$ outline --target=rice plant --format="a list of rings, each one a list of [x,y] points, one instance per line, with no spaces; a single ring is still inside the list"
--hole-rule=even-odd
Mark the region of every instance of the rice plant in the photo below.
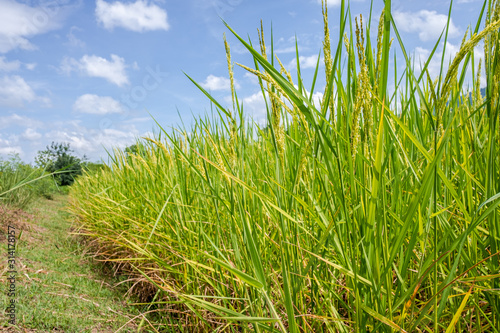
[[[326,3],[323,7],[325,39],[323,45],[326,85],[320,106],[312,100],[320,67],[318,62],[312,83],[303,82],[297,61],[297,78],[293,78],[266,43],[262,24],[257,44],[243,38],[225,25],[254,58],[254,66],[237,64],[257,76],[267,105],[268,125],[264,130],[249,120],[233,86],[231,108],[226,108],[189,77],[215,107],[216,113],[197,119],[192,128],[167,131],[159,123],[160,133],[137,142],[138,154],[127,155],[116,149],[110,169],[78,179],[71,192],[71,211],[79,222],[81,234],[96,239],[94,250],[105,260],[117,263],[141,285],[154,286],[151,302],[163,316],[164,329],[173,331],[338,332],[453,332],[497,332],[500,325],[500,239],[499,107],[500,58],[499,53],[500,1],[486,0],[476,24],[464,37],[460,50],[449,64],[441,59],[441,75],[432,78],[427,68],[440,42],[447,41],[447,28],[422,68],[415,68],[391,16],[391,1],[386,0],[375,43],[371,41],[365,18],[351,19],[348,4],[342,1],[339,18],[340,32],[336,44],[331,43]],[[484,65],[487,83],[484,96],[479,89],[480,69],[475,67],[474,50],[480,41],[484,43]],[[391,47],[405,56],[406,70],[391,77],[389,65]],[[228,68],[232,83],[233,61],[226,41]],[[463,83],[472,79],[472,91]]]

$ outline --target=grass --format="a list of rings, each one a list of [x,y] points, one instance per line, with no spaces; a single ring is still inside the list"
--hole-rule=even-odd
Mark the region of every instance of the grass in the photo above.
[[[54,180],[50,174],[39,168],[35,168],[28,164],[23,163],[20,159],[18,155],[14,155],[7,161],[0,159],[0,202],[11,206],[15,206],[19,208],[26,208],[39,197],[52,198],[53,195],[64,190],[57,186]]]
[[[122,326],[121,332],[135,332],[142,318],[138,309],[128,305],[129,300],[122,296],[127,291],[126,283],[116,287],[114,282],[102,265],[95,263],[89,253],[84,250],[84,246],[71,235],[71,225],[67,214],[63,210],[67,203],[67,195],[57,195],[54,200],[41,199],[32,204],[29,215],[19,210],[3,207],[1,221],[3,230],[7,230],[7,224],[16,226],[17,232],[16,268],[18,273],[16,282],[17,320],[17,331],[22,332],[29,330],[44,332],[52,331],[75,332],[115,332]],[[3,259],[0,268],[2,272],[1,281],[1,303],[6,305],[8,301],[6,289],[5,261]],[[0,316],[3,328],[8,324],[3,312]],[[2,241],[2,252],[6,253],[6,245]]]
[[[476,25],[464,37],[460,50],[449,65],[441,58],[441,74],[431,78],[427,68],[440,42],[447,41],[447,28],[421,70],[413,66],[391,16],[391,2],[386,0],[375,43],[365,22],[352,20],[347,2],[341,1],[338,39],[331,44],[326,7],[324,54],[326,85],[321,105],[314,104],[312,99],[320,69],[319,58],[313,82],[305,86],[297,63],[297,78],[292,78],[266,44],[262,25],[258,44],[248,41],[226,26],[254,58],[253,68],[240,65],[258,77],[267,106],[268,121],[265,130],[247,120],[236,91],[232,88],[233,108],[225,108],[192,79],[195,84],[217,109],[215,114],[198,119],[192,129],[163,130],[157,136],[137,142],[138,153],[130,155],[115,151],[111,168],[78,180],[71,192],[71,211],[80,223],[81,233],[99,242],[101,258],[123,264],[123,269],[133,278],[154,287],[155,300],[150,304],[159,312],[158,325],[166,331],[345,332],[463,332],[497,332],[500,325],[500,255],[499,103],[500,61],[499,52],[500,2],[486,0]],[[473,48],[484,41],[484,65],[487,83],[485,96],[481,95]],[[389,66],[391,47],[405,55],[406,70],[391,77]],[[226,48],[230,78],[233,65],[228,44]],[[472,81],[472,91],[463,84],[467,78]],[[389,79],[397,89],[390,91]]]

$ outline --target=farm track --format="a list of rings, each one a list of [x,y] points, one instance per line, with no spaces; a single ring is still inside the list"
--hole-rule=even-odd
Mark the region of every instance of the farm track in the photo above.
[[[16,313],[17,327],[8,326],[8,319],[2,310],[0,314],[0,331],[5,332],[117,332],[126,332],[137,331],[137,326],[142,319],[137,308],[128,306],[122,295],[126,292],[126,287],[108,274],[103,265],[96,263],[90,255],[86,253],[85,248],[71,233],[71,223],[64,208],[67,203],[67,196],[61,195],[51,200],[41,199],[27,212],[0,206],[0,224],[3,233],[7,233],[9,225],[15,228],[17,245],[16,254]],[[7,238],[2,236],[0,268],[0,308],[5,309],[10,299],[7,295]]]

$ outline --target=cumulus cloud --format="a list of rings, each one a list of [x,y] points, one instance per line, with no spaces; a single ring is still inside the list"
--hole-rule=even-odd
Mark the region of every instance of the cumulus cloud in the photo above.
[[[434,79],[438,77],[441,69],[441,60],[443,56],[443,47],[444,43],[441,44],[437,51],[429,62],[427,69],[429,72],[430,77]],[[417,46],[414,51],[415,67],[417,70],[417,74],[419,74],[419,70],[421,70],[430,55],[431,50]],[[446,73],[451,62],[460,49],[460,45],[447,42],[444,57],[443,71]],[[477,68],[479,60],[484,57],[482,50],[482,45],[478,45],[474,50],[474,59],[476,62],[476,68]],[[467,75],[466,81],[472,79],[472,71],[470,65],[467,70]],[[481,76],[481,87],[486,87],[486,81],[484,75]]]
[[[15,49],[33,50],[37,48],[28,39],[32,37],[59,28],[68,10],[73,5],[62,5],[58,2],[53,1],[49,2],[42,2],[40,6],[33,7],[28,5],[11,0],[0,0],[0,38],[0,53],[5,53]]]
[[[71,148],[76,150],[78,154],[82,151],[89,152],[95,151],[97,147],[93,146],[92,142],[82,133],[78,131],[73,131],[56,130],[45,133],[45,137],[51,140],[58,142],[62,142],[69,143]]]
[[[318,56],[316,55],[313,55],[309,56],[299,56],[299,61],[301,69],[314,68],[316,68],[316,65],[318,60]],[[295,58],[289,63],[288,67],[291,68],[296,68],[296,58]],[[320,64],[321,66],[321,62],[320,60]]]
[[[74,126],[68,125],[69,129],[61,130],[55,130],[47,132],[44,136],[47,140],[59,142],[68,142],[77,154],[81,156],[85,155],[95,159],[101,156],[106,156],[106,152],[104,148],[110,150],[113,148],[123,149],[133,143],[140,133],[134,126],[127,128],[111,128],[99,130],[86,128],[81,126]]]
[[[123,112],[123,108],[121,104],[117,101],[111,97],[105,96],[101,96],[90,94],[84,94],[77,99],[73,105],[73,109],[78,112],[90,114],[97,114],[101,115],[113,113],[119,113]]]
[[[23,151],[21,147],[17,145],[15,146],[9,146],[5,145],[5,143],[0,140],[0,155],[6,155],[19,154],[20,156],[24,156]]]
[[[3,71],[5,72],[16,71],[20,69],[22,64],[27,70],[32,70],[36,67],[36,63],[22,63],[18,60],[8,61],[5,56],[0,56],[0,72]]]
[[[75,32],[78,31],[83,31],[83,29],[79,28],[76,26],[72,26],[70,29],[69,33],[67,35],[68,40],[68,44],[73,47],[77,47],[81,48],[85,47],[85,42],[84,42],[76,37]]]
[[[263,96],[261,90],[249,96],[243,98],[243,106],[246,114],[248,114],[254,121],[260,125],[264,125],[267,120],[267,114],[266,103]],[[267,92],[266,95],[267,98]]]
[[[14,114],[7,116],[0,116],[0,129],[8,128],[12,126],[26,126],[32,128],[38,128],[42,126],[41,122],[35,119],[24,116],[19,115],[14,113]]]
[[[320,108],[322,100],[323,100],[323,92],[318,91],[313,93],[312,100],[313,103],[316,107],[318,109]],[[308,93],[309,95],[309,92]]]
[[[218,77],[213,75],[209,75],[206,79],[205,82],[201,83],[202,87],[208,90],[214,91],[219,90],[229,90],[231,89],[230,84],[230,79],[228,78],[222,77]],[[239,84],[235,81],[235,88],[237,89],[239,88]]]
[[[122,86],[129,83],[129,81],[125,70],[126,66],[124,59],[111,53],[111,61],[95,55],[85,55],[79,60],[72,58],[65,58],[62,62],[60,68],[63,72],[69,73],[72,71],[78,71],[83,74],[92,77],[98,77],[103,78],[110,82],[119,86]]]
[[[19,143],[18,136],[13,135],[9,135],[7,138],[3,138],[1,132],[0,135],[0,159],[3,159],[8,158],[8,155],[18,154],[22,157],[24,156],[24,152],[20,144]]]
[[[24,160],[34,159],[37,151],[44,149],[45,145],[53,141],[58,142],[65,142],[69,143],[71,148],[75,150],[75,155],[82,157],[85,155],[92,160],[98,160],[107,156],[107,151],[112,151],[113,148],[123,149],[135,142],[135,139],[147,134],[139,131],[136,127],[137,123],[140,119],[133,123],[115,120],[109,123],[110,126],[106,128],[83,126],[81,120],[51,121],[43,122],[23,115],[14,114],[10,115],[0,115],[0,157],[5,158],[8,154],[19,153]],[[8,133],[13,130],[16,134]]]
[[[441,66],[441,59],[443,55],[443,47],[441,47],[433,56],[431,60],[428,65],[428,70],[432,78],[436,78],[439,74]],[[424,66],[430,55],[431,50],[424,48],[420,47],[416,47],[414,51],[414,57],[416,61],[417,70]],[[447,42],[444,57],[444,69],[446,73],[448,63],[449,64],[452,61],[456,54],[459,50],[459,45],[455,45]]]
[[[248,79],[251,83],[256,85],[260,83],[259,82],[258,77],[254,74],[249,72],[245,72],[244,77]]]
[[[448,19],[448,15],[439,14],[435,11],[423,10],[416,12],[407,12],[395,11],[393,16],[399,29],[406,32],[414,33],[418,33],[419,39],[422,41],[436,40],[441,34],[447,23]],[[450,18],[449,35],[452,36],[457,36],[459,32],[458,28],[454,24]]]
[[[25,140],[32,141],[39,140],[42,136],[41,134],[32,128],[28,128],[21,134],[21,138]]]
[[[243,98],[243,106],[246,114],[250,116],[253,120],[261,126],[265,125],[267,121],[267,114],[266,103],[261,91],[259,91]],[[313,104],[319,109],[323,98],[323,94],[321,91],[313,92],[312,100]],[[292,108],[292,106],[287,99],[283,99],[288,107]],[[269,96],[266,91],[265,96],[269,101]],[[311,92],[306,91],[307,96],[309,96]],[[295,84],[295,88],[298,89],[298,88]]]
[[[7,61],[5,57],[1,55],[0,60],[0,71],[5,71],[5,72],[18,70],[19,69],[21,64],[20,61],[16,60],[12,61]]]
[[[294,46],[288,46],[286,47],[278,48],[275,50],[273,51],[277,54],[282,54],[291,53],[295,53],[296,51],[296,47]]]
[[[33,90],[23,78],[17,75],[11,76],[4,76],[0,78],[0,105],[10,107],[19,108],[23,107],[25,102],[31,102],[36,99],[36,95]]]
[[[169,25],[167,21],[167,12],[163,9],[156,5],[144,0],[138,0],[133,3],[125,3],[117,1],[111,3],[101,0],[97,0],[95,14],[98,22],[102,24],[106,29],[111,30],[116,27],[120,27],[126,29],[138,32],[142,32],[150,30],[169,30]]]

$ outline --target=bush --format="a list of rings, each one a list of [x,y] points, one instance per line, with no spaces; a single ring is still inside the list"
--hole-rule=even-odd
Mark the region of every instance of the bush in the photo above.
[[[73,150],[70,149],[70,143],[58,143],[52,142],[51,146],[47,146],[45,151],[39,151],[35,161],[38,166],[45,169],[51,173],[56,173],[54,177],[60,186],[65,186],[72,185],[75,179],[75,177],[82,174],[82,160],[72,154]]]
[[[55,179],[51,176],[50,176],[43,178],[33,183],[31,186],[36,196],[41,197],[52,200],[53,199],[55,194],[61,192],[62,188],[57,186]]]
[[[24,208],[29,205],[32,201],[41,196],[51,199],[58,189],[51,176],[42,169],[34,167],[21,161],[18,155],[14,155],[7,161],[0,160],[0,199],[3,203],[20,208]]]

